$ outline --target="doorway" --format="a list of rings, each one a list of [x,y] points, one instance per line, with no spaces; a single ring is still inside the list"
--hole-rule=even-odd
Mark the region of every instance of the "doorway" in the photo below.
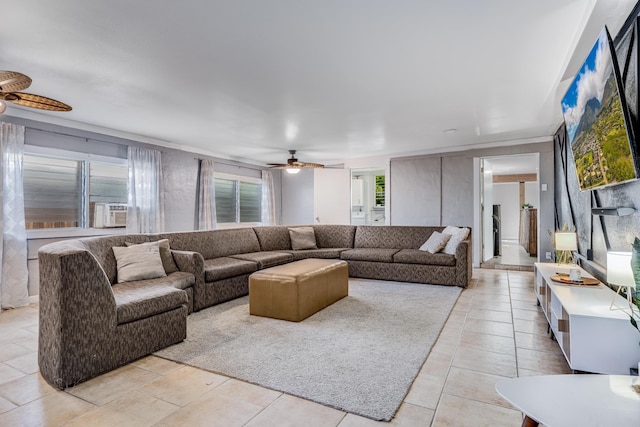
[[[363,169],[351,169],[351,224],[356,225],[385,225],[386,221],[386,178],[385,169],[381,168],[367,168]]]
[[[538,260],[539,244],[539,222],[538,218],[539,194],[539,155],[535,153],[523,155],[485,157],[480,159],[480,218],[482,246],[480,267],[519,270],[532,270],[534,263]]]

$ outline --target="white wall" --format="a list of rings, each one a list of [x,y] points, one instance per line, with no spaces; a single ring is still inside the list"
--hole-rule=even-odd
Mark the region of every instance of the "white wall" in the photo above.
[[[501,238],[509,240],[517,240],[519,235],[519,217],[520,213],[519,194],[519,183],[494,183],[493,203],[501,205]]]

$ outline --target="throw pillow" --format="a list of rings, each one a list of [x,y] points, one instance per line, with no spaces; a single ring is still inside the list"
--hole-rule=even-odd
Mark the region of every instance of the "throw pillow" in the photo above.
[[[159,247],[159,251],[162,262],[165,272],[167,275],[174,272],[179,271],[179,269],[176,264],[171,253],[168,239],[163,239],[158,241],[152,242],[143,243],[140,245],[155,245]],[[136,245],[136,244],[129,242],[125,242],[126,246],[129,247]]]
[[[443,231],[444,234],[450,234],[451,236],[445,247],[441,252],[452,255],[455,255],[458,246],[461,241],[466,240],[469,234],[470,230],[469,228],[465,227],[460,228],[458,227],[447,226]]]
[[[445,234],[435,231],[434,231],[428,239],[418,250],[427,251],[434,254],[442,250],[446,245],[452,236],[449,234]]]
[[[291,244],[293,250],[298,250],[317,249],[315,234],[313,227],[297,227],[295,228],[288,228],[289,232]]]
[[[160,255],[159,249],[158,245],[147,245],[142,244],[129,247],[112,247],[116,259],[117,269],[117,279],[118,283],[139,280],[157,278],[166,276]]]

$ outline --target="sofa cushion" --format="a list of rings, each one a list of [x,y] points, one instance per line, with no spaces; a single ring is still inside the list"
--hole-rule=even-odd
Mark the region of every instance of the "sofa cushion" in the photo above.
[[[430,265],[451,266],[456,266],[456,261],[455,256],[441,253],[431,253],[427,251],[412,249],[403,249],[393,255],[393,262],[398,263]]]
[[[316,242],[315,233],[313,227],[295,227],[293,228],[289,228],[289,232],[291,243],[291,248],[294,250],[301,250],[318,249]]]
[[[357,248],[344,251],[341,253],[340,258],[344,260],[363,261],[382,262],[386,262],[390,263],[393,262],[393,255],[401,249],[366,248]]]
[[[122,324],[145,318],[172,310],[182,305],[187,305],[188,301],[186,292],[169,285],[163,280],[159,282],[154,282],[146,280],[121,283],[112,286],[114,296],[116,304],[117,323]]]
[[[408,226],[358,226],[355,235],[354,248],[418,249],[430,236],[433,231],[442,231],[442,227]]]
[[[151,279],[166,276],[159,250],[158,245],[136,245],[128,247],[112,247],[116,259],[117,271],[117,279],[118,283],[147,279]]]
[[[293,257],[290,253],[277,251],[264,251],[262,252],[258,252],[243,254],[233,255],[230,257],[242,260],[256,262],[259,270],[293,261]]]
[[[255,227],[254,230],[260,245],[260,250],[264,251],[268,251],[291,250],[291,240],[289,232],[289,227],[285,226],[267,226],[263,227]]]
[[[340,259],[340,253],[350,248],[324,248],[322,249],[315,249],[295,251],[289,251],[293,256],[294,261],[310,258],[329,259]]]
[[[257,263],[249,261],[228,257],[217,258],[204,260],[205,282],[212,282],[242,275],[257,271],[258,267]]]
[[[319,249],[326,248],[353,248],[355,235],[357,226],[351,225],[343,225],[324,224],[313,226],[316,238],[316,242]]]
[[[421,251],[426,251],[434,254],[441,251],[445,247],[451,236],[450,234],[446,234],[434,231],[429,238],[419,249]]]
[[[168,239],[161,239],[163,240],[153,241],[154,242],[140,243],[143,245],[157,245],[159,248],[160,255],[164,269],[166,274],[170,274],[179,270],[174,260],[171,252],[169,243]],[[130,242],[125,242],[126,246],[129,247],[137,244]]]

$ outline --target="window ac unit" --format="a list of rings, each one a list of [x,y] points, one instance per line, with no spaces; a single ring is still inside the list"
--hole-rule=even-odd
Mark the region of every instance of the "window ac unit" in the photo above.
[[[105,228],[126,227],[127,209],[127,205],[120,203],[95,203],[94,210],[94,228]]]

